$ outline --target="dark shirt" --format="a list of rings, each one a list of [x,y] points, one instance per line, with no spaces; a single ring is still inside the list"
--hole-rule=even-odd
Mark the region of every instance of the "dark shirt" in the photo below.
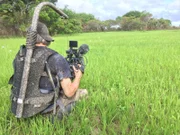
[[[71,78],[71,74],[70,67],[68,63],[65,58],[61,55],[57,53],[53,54],[53,55],[49,57],[47,61],[52,74],[54,76],[53,79],[55,83],[56,86],[57,84],[57,80],[55,78],[56,74],[57,75],[59,79],[66,78]],[[53,90],[53,88],[51,82],[50,82],[48,77],[42,76],[40,79],[40,83],[39,85],[40,89]],[[46,69],[45,70],[46,72]]]

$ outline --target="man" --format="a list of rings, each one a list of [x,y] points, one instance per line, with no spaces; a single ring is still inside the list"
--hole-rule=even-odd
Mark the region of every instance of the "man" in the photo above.
[[[57,106],[58,110],[56,115],[61,119],[64,114],[68,114],[71,110],[77,100],[78,101],[83,96],[87,95],[87,90],[78,90],[79,86],[82,76],[82,72],[74,67],[73,68],[75,77],[72,82],[71,70],[68,63],[65,58],[53,50],[46,48],[53,40],[49,33],[49,32],[45,24],[39,22],[37,28],[37,38],[35,47],[33,53],[31,65],[28,82],[25,104],[23,117],[29,117],[34,115],[38,113],[46,114],[47,113],[52,112],[54,104],[53,100],[54,98],[54,92],[53,83],[57,88],[60,83],[60,92],[58,93],[59,97],[57,101]],[[14,114],[16,114],[17,103],[19,94],[20,81],[17,80],[21,78],[22,73],[26,50],[25,46],[23,46],[16,56],[14,63],[14,74],[12,79],[11,84],[13,84],[11,96],[12,102],[11,109]],[[48,69],[50,70],[53,82],[50,81],[50,77],[48,73]]]

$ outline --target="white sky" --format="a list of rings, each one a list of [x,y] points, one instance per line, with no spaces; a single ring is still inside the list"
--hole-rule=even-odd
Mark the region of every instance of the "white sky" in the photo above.
[[[56,5],[60,8],[64,8],[65,5],[68,5],[68,8],[75,11],[75,12],[79,13],[83,12],[92,14],[96,17],[95,18],[102,20],[112,19],[116,19],[117,16],[121,16],[128,12],[133,10],[142,11],[146,10],[146,11],[151,13],[155,18],[162,18],[171,20],[173,26],[179,26],[180,24],[180,0],[58,0],[57,4]]]

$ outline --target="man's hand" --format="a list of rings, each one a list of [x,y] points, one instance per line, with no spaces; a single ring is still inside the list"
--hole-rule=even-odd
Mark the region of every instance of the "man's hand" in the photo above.
[[[81,65],[77,65],[79,66],[79,69],[76,69],[74,65],[73,67],[75,78],[80,79],[81,79],[82,75],[82,73],[80,69]]]

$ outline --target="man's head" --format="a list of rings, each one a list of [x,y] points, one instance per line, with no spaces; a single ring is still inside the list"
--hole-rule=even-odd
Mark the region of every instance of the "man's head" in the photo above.
[[[50,35],[49,36],[49,32],[48,29],[46,25],[40,22],[38,22],[37,29],[37,38],[36,43],[38,44],[39,43],[43,43],[43,44],[48,46],[48,44],[49,46],[51,42],[54,41]]]

